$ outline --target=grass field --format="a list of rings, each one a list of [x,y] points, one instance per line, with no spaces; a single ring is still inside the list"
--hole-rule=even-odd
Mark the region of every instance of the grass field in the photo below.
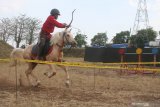
[[[15,68],[9,68],[9,63],[0,63],[0,107],[160,107],[160,77],[159,73],[156,75],[139,75],[135,74],[129,75],[119,75],[115,70],[109,69],[82,68],[78,67],[69,67],[69,71],[71,82],[71,84],[69,88],[66,87],[64,83],[65,81],[65,73],[59,68],[57,68],[57,74],[53,77],[49,79],[42,74],[49,68],[45,65],[38,65],[34,71],[34,74],[38,76],[41,81],[41,86],[36,88],[28,86],[24,72],[27,66],[26,64],[17,67],[18,75],[19,79],[21,74],[21,79],[24,86],[20,87],[18,82],[17,100],[16,97],[16,89],[15,82],[16,84],[15,73]],[[66,58],[67,61],[74,62],[83,62],[83,58]]]

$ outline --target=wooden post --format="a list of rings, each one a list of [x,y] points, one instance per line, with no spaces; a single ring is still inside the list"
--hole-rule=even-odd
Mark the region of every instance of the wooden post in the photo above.
[[[154,54],[154,67],[156,67],[156,54]]]
[[[17,101],[18,95],[17,90],[18,92],[18,88],[17,84],[18,86],[17,81],[17,63],[15,66],[15,72],[16,84],[16,103]]]
[[[94,92],[95,90],[96,84],[95,79],[96,73],[95,72],[96,68],[94,68]]]
[[[156,60],[157,62],[156,57],[158,55],[154,54],[154,69],[156,66]],[[153,71],[153,74],[157,73],[155,72],[157,71]]]
[[[124,65],[123,63],[124,61],[124,56],[125,55],[121,54],[121,68],[122,68],[120,72],[120,74],[122,74]]]

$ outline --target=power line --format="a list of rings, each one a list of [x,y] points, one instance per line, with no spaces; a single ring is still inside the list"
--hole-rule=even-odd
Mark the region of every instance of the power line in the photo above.
[[[145,29],[149,28],[149,20],[148,16],[147,7],[146,0],[139,0],[138,2],[138,6],[136,15],[133,28],[132,33],[132,35],[136,34],[138,30]]]

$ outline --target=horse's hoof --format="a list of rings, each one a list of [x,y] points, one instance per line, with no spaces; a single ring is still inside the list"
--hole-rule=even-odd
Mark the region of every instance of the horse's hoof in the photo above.
[[[38,82],[37,80],[36,84],[33,84],[33,87],[37,87],[41,85],[39,80]]]
[[[52,73],[47,72],[43,74],[49,77],[47,78],[50,78],[55,75],[56,75],[56,72],[50,72]]]
[[[33,85],[33,87],[39,87],[40,85],[40,83],[36,83],[38,84]]]
[[[49,76],[48,74],[48,78],[50,78],[55,75],[56,75],[56,72],[52,72]]]

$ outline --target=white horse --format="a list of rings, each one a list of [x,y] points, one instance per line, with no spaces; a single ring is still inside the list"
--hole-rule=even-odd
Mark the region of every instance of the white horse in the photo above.
[[[62,60],[63,56],[63,47],[67,44],[71,44],[69,45],[75,46],[77,43],[73,37],[73,36],[70,31],[68,31],[67,29],[61,32],[59,32],[52,36],[50,40],[50,45],[52,46],[52,50],[46,57],[46,61],[50,61],[57,62],[61,60]],[[30,75],[36,82],[34,84],[32,83],[33,86],[35,86],[39,85],[40,81],[38,79],[32,72],[35,67],[36,67],[37,63],[30,62],[26,62],[28,63],[28,68],[25,72],[26,75],[28,80],[29,84],[31,84],[30,77],[29,79]],[[31,53],[33,46],[34,45],[30,45],[28,46],[24,49],[23,58],[29,60],[33,60],[36,59],[32,57],[32,53]],[[56,70],[54,66],[56,65],[52,65],[48,64],[50,70],[44,74],[50,78],[56,74]],[[66,82],[65,82],[68,87],[70,83],[69,79],[69,75],[66,67],[64,66],[59,66],[65,71],[66,75]]]

